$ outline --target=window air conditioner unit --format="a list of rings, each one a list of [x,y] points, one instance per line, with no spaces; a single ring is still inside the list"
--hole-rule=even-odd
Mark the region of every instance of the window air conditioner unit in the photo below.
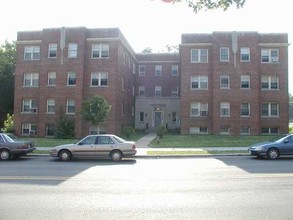
[[[30,109],[31,113],[36,113],[37,112],[37,108],[32,108]]]
[[[28,133],[31,135],[36,135],[36,131],[34,130],[32,130]]]
[[[207,116],[207,111],[201,111],[200,114],[202,116]]]
[[[271,57],[271,62],[279,62],[279,59],[277,57],[273,57],[272,59]]]

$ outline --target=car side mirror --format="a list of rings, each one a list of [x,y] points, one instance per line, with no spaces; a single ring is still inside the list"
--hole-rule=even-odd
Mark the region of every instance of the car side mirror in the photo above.
[[[290,141],[287,139],[283,141],[285,142],[284,143],[286,144]]]

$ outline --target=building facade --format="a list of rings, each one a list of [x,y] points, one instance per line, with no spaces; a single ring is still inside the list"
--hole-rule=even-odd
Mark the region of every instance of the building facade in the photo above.
[[[42,31],[18,32],[17,41],[17,56],[15,76],[15,102],[14,106],[15,130],[18,135],[54,136],[57,121],[62,114],[75,121],[75,137],[81,137],[91,133],[103,132],[120,134],[126,125],[151,132],[162,123],[172,130],[180,130],[182,134],[206,133],[225,134],[233,134],[287,133],[288,129],[288,34],[260,34],[256,32],[214,32],[210,34],[183,34],[178,53],[146,54],[135,53],[119,29],[88,29],[84,27],[66,28],[43,29]],[[95,126],[83,120],[80,115],[82,103],[94,95],[104,96],[112,107],[105,123]]]

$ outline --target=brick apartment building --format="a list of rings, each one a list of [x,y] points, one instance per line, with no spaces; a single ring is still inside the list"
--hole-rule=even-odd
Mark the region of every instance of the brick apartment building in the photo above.
[[[42,31],[18,32],[17,41],[17,56],[15,78],[15,100],[14,109],[16,134],[21,135],[53,136],[56,122],[60,116],[60,108],[68,118],[75,120],[75,137],[81,137],[90,133],[103,132],[121,134],[124,126],[133,125],[137,129],[145,129],[150,132],[163,123],[170,129],[180,129],[182,134],[197,133],[236,134],[284,133],[288,132],[288,34],[260,34],[256,32],[214,32],[210,34],[183,34],[178,54],[136,54],[119,29],[88,29],[84,27],[65,28],[43,29]],[[95,95],[104,96],[112,107],[105,123],[101,124],[98,128],[81,119],[80,112],[83,101]]]

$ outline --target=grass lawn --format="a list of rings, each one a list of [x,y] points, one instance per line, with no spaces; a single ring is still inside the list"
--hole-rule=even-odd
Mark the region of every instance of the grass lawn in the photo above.
[[[151,142],[150,146],[156,148],[185,148],[208,147],[246,147],[254,143],[265,141],[272,139],[275,136],[271,135],[248,136],[239,136],[217,135],[185,135],[171,134],[167,134],[163,136],[163,138],[158,141],[156,139]]]

